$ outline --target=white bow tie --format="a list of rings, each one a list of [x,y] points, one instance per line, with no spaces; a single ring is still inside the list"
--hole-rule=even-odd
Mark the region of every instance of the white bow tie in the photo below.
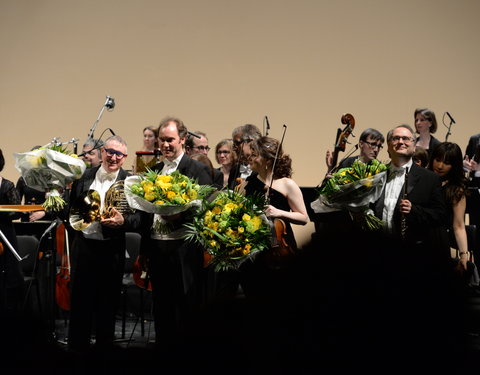
[[[169,168],[170,169],[175,168],[177,165],[178,164],[174,161],[165,160],[165,167]]]
[[[99,177],[100,181],[110,181],[115,179],[116,177],[116,172],[107,172],[102,169],[100,169],[99,172]]]

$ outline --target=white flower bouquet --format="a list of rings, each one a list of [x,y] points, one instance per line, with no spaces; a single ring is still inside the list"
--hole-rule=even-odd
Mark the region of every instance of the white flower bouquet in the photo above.
[[[65,148],[56,145],[48,147],[44,147],[31,151],[23,153],[14,153],[15,163],[15,167],[21,174],[24,179],[27,186],[37,190],[45,190],[47,199],[42,206],[49,211],[59,211],[64,207],[65,202],[61,196],[61,191],[72,182],[82,176],[86,168],[84,161],[73,154],[69,154]]]

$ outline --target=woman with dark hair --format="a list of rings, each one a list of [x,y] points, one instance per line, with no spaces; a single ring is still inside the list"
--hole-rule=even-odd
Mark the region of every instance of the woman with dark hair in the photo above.
[[[22,299],[23,275],[20,264],[4,240],[0,237],[0,315],[15,316],[20,310]],[[0,229],[5,237],[14,249],[18,249],[16,234],[12,221],[20,217],[19,213],[11,212],[0,212]],[[0,176],[0,204],[11,205],[18,205],[22,202],[14,183]],[[5,161],[2,150],[0,148],[0,172],[4,169]]]
[[[141,151],[154,153],[158,148],[158,126],[146,126],[143,130],[143,146]],[[140,173],[145,171],[147,167],[152,168],[158,161],[158,155],[137,155],[135,160],[135,164],[133,167],[134,173]]]
[[[257,325],[254,332],[263,331],[266,336],[260,336],[259,344],[262,339],[268,340],[264,347],[271,347],[274,354],[279,345],[284,345],[292,333],[299,328],[296,324],[302,316],[302,311],[298,309],[302,304],[301,296],[304,291],[301,282],[302,278],[301,259],[300,255],[296,254],[297,246],[291,224],[306,225],[309,220],[301,190],[295,181],[291,178],[292,170],[290,157],[284,153],[278,140],[263,136],[249,143],[248,162],[253,172],[258,172],[246,178],[245,192],[246,196],[266,195],[268,200],[264,211],[269,220],[281,219],[285,224],[285,235],[281,238],[293,251],[294,256],[275,258],[275,248],[268,249],[258,254],[252,262],[244,262],[240,268],[240,283],[254,315],[258,317]]]
[[[461,149],[457,144],[450,142],[442,142],[432,152],[428,168],[441,176],[442,182],[442,187],[447,205],[451,208],[450,213],[451,217],[448,230],[453,231],[453,236],[451,246],[458,250],[460,260],[459,265],[465,270],[467,267],[467,263],[469,256],[467,237],[464,220],[466,207],[467,181],[463,167],[463,157]]]
[[[251,169],[258,173],[247,178],[245,188],[246,194],[266,194],[267,190],[269,203],[265,211],[266,216],[273,219],[278,218],[286,221],[287,228],[290,227],[290,223],[305,225],[309,221],[302,193],[299,187],[291,177],[292,174],[291,159],[288,154],[284,154],[278,140],[264,136],[250,143],[251,154],[249,156],[249,162]],[[295,240],[293,234],[288,236],[292,245],[296,247]],[[275,165],[275,169],[273,171],[274,161],[279,147],[280,147]]]
[[[421,147],[428,151],[429,158],[437,145],[441,143],[438,139],[432,135],[437,132],[437,122],[435,114],[433,111],[427,108],[417,108],[414,113],[415,127],[416,131],[419,136],[417,139],[416,145]]]

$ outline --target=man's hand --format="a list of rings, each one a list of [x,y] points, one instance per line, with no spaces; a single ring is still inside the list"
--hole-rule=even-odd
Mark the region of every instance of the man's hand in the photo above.
[[[101,224],[111,228],[117,228],[123,225],[124,223],[124,218],[122,214],[115,208],[110,209],[110,214],[108,218],[102,218],[101,220]]]

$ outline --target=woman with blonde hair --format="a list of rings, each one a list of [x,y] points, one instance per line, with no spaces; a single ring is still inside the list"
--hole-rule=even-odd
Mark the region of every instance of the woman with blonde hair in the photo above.
[[[233,146],[234,145],[232,139],[224,139],[217,143],[215,150],[215,156],[216,162],[221,166],[217,169],[223,173],[223,188],[227,187],[233,190],[235,186],[228,186],[229,175],[233,167],[237,161],[237,156]]]

